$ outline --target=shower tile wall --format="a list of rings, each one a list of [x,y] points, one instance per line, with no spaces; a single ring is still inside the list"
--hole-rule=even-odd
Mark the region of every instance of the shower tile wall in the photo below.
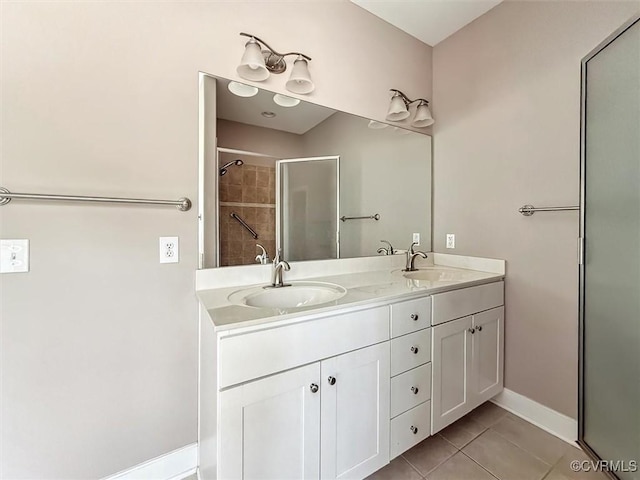
[[[220,223],[220,266],[255,264],[255,256],[260,253],[257,243],[263,245],[272,259],[275,252],[275,168],[250,165],[230,166],[226,175],[219,177]],[[234,212],[242,218],[258,235],[258,239],[254,239],[248,231],[237,221],[230,216]]]

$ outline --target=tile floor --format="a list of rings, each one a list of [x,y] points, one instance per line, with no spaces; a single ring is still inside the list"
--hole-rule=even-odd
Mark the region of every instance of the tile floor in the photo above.
[[[567,480],[575,479],[594,480],[606,480],[605,474],[595,473],[573,472],[570,468],[571,460],[588,460],[587,456],[578,448],[567,443],[491,403],[487,402],[469,414],[435,435],[430,437],[395,459],[387,466],[370,476],[366,480]]]

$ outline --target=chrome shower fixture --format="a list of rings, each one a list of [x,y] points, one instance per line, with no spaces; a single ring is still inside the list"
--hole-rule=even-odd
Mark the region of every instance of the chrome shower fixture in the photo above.
[[[425,127],[435,123],[429,108],[429,102],[425,99],[419,98],[411,101],[404,93],[396,89],[390,89],[393,94],[390,103],[388,112],[386,116],[386,120],[395,122],[407,119],[410,115],[409,108],[412,103],[419,102],[411,125],[415,127]]]
[[[287,68],[285,56],[296,55],[293,66],[291,75],[285,86],[289,91],[299,94],[308,94],[315,89],[308,70],[308,62],[312,59],[303,53],[297,52],[279,53],[259,38],[251,34],[240,32],[241,36],[249,37],[249,41],[245,45],[245,51],[237,70],[238,75],[245,79],[253,81],[265,81],[271,73],[278,74],[283,73]]]
[[[225,175],[228,171],[228,167],[235,165],[239,166],[243,165],[244,161],[240,159],[236,159],[236,160],[229,162],[222,166],[219,170],[219,175],[221,176]]]

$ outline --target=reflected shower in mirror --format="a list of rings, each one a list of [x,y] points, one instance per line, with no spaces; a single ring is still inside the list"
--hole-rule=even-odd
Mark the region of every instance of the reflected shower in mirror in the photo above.
[[[271,260],[280,247],[285,259],[294,261],[376,256],[382,239],[390,241],[396,249],[405,249],[411,242],[413,233],[421,234],[421,250],[431,250],[431,140],[429,136],[349,114],[205,74],[200,74],[200,264],[201,268],[264,263],[263,247]]]

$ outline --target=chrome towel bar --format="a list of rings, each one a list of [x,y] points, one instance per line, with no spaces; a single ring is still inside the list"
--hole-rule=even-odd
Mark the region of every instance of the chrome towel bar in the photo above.
[[[578,206],[569,206],[547,207],[535,207],[531,205],[525,205],[517,210],[524,216],[532,216],[536,212],[564,211],[571,211],[578,210],[581,208]]]
[[[340,217],[340,221],[344,222],[348,220],[361,219],[372,219],[377,221],[380,219],[380,215],[376,213],[376,214],[368,216],[362,216],[348,217],[344,216]]]
[[[11,193],[7,188],[0,187],[0,206],[5,205],[13,199],[27,199],[42,200],[65,201],[100,202],[101,203],[136,204],[157,205],[164,205],[175,206],[181,211],[189,211],[192,205],[191,200],[185,197],[175,200],[162,200],[148,199],[126,198],[103,197],[68,195],[41,194],[25,193]]]
[[[258,235],[241,217],[234,212],[233,212],[229,215],[236,220],[251,234],[254,239],[258,239]]]

